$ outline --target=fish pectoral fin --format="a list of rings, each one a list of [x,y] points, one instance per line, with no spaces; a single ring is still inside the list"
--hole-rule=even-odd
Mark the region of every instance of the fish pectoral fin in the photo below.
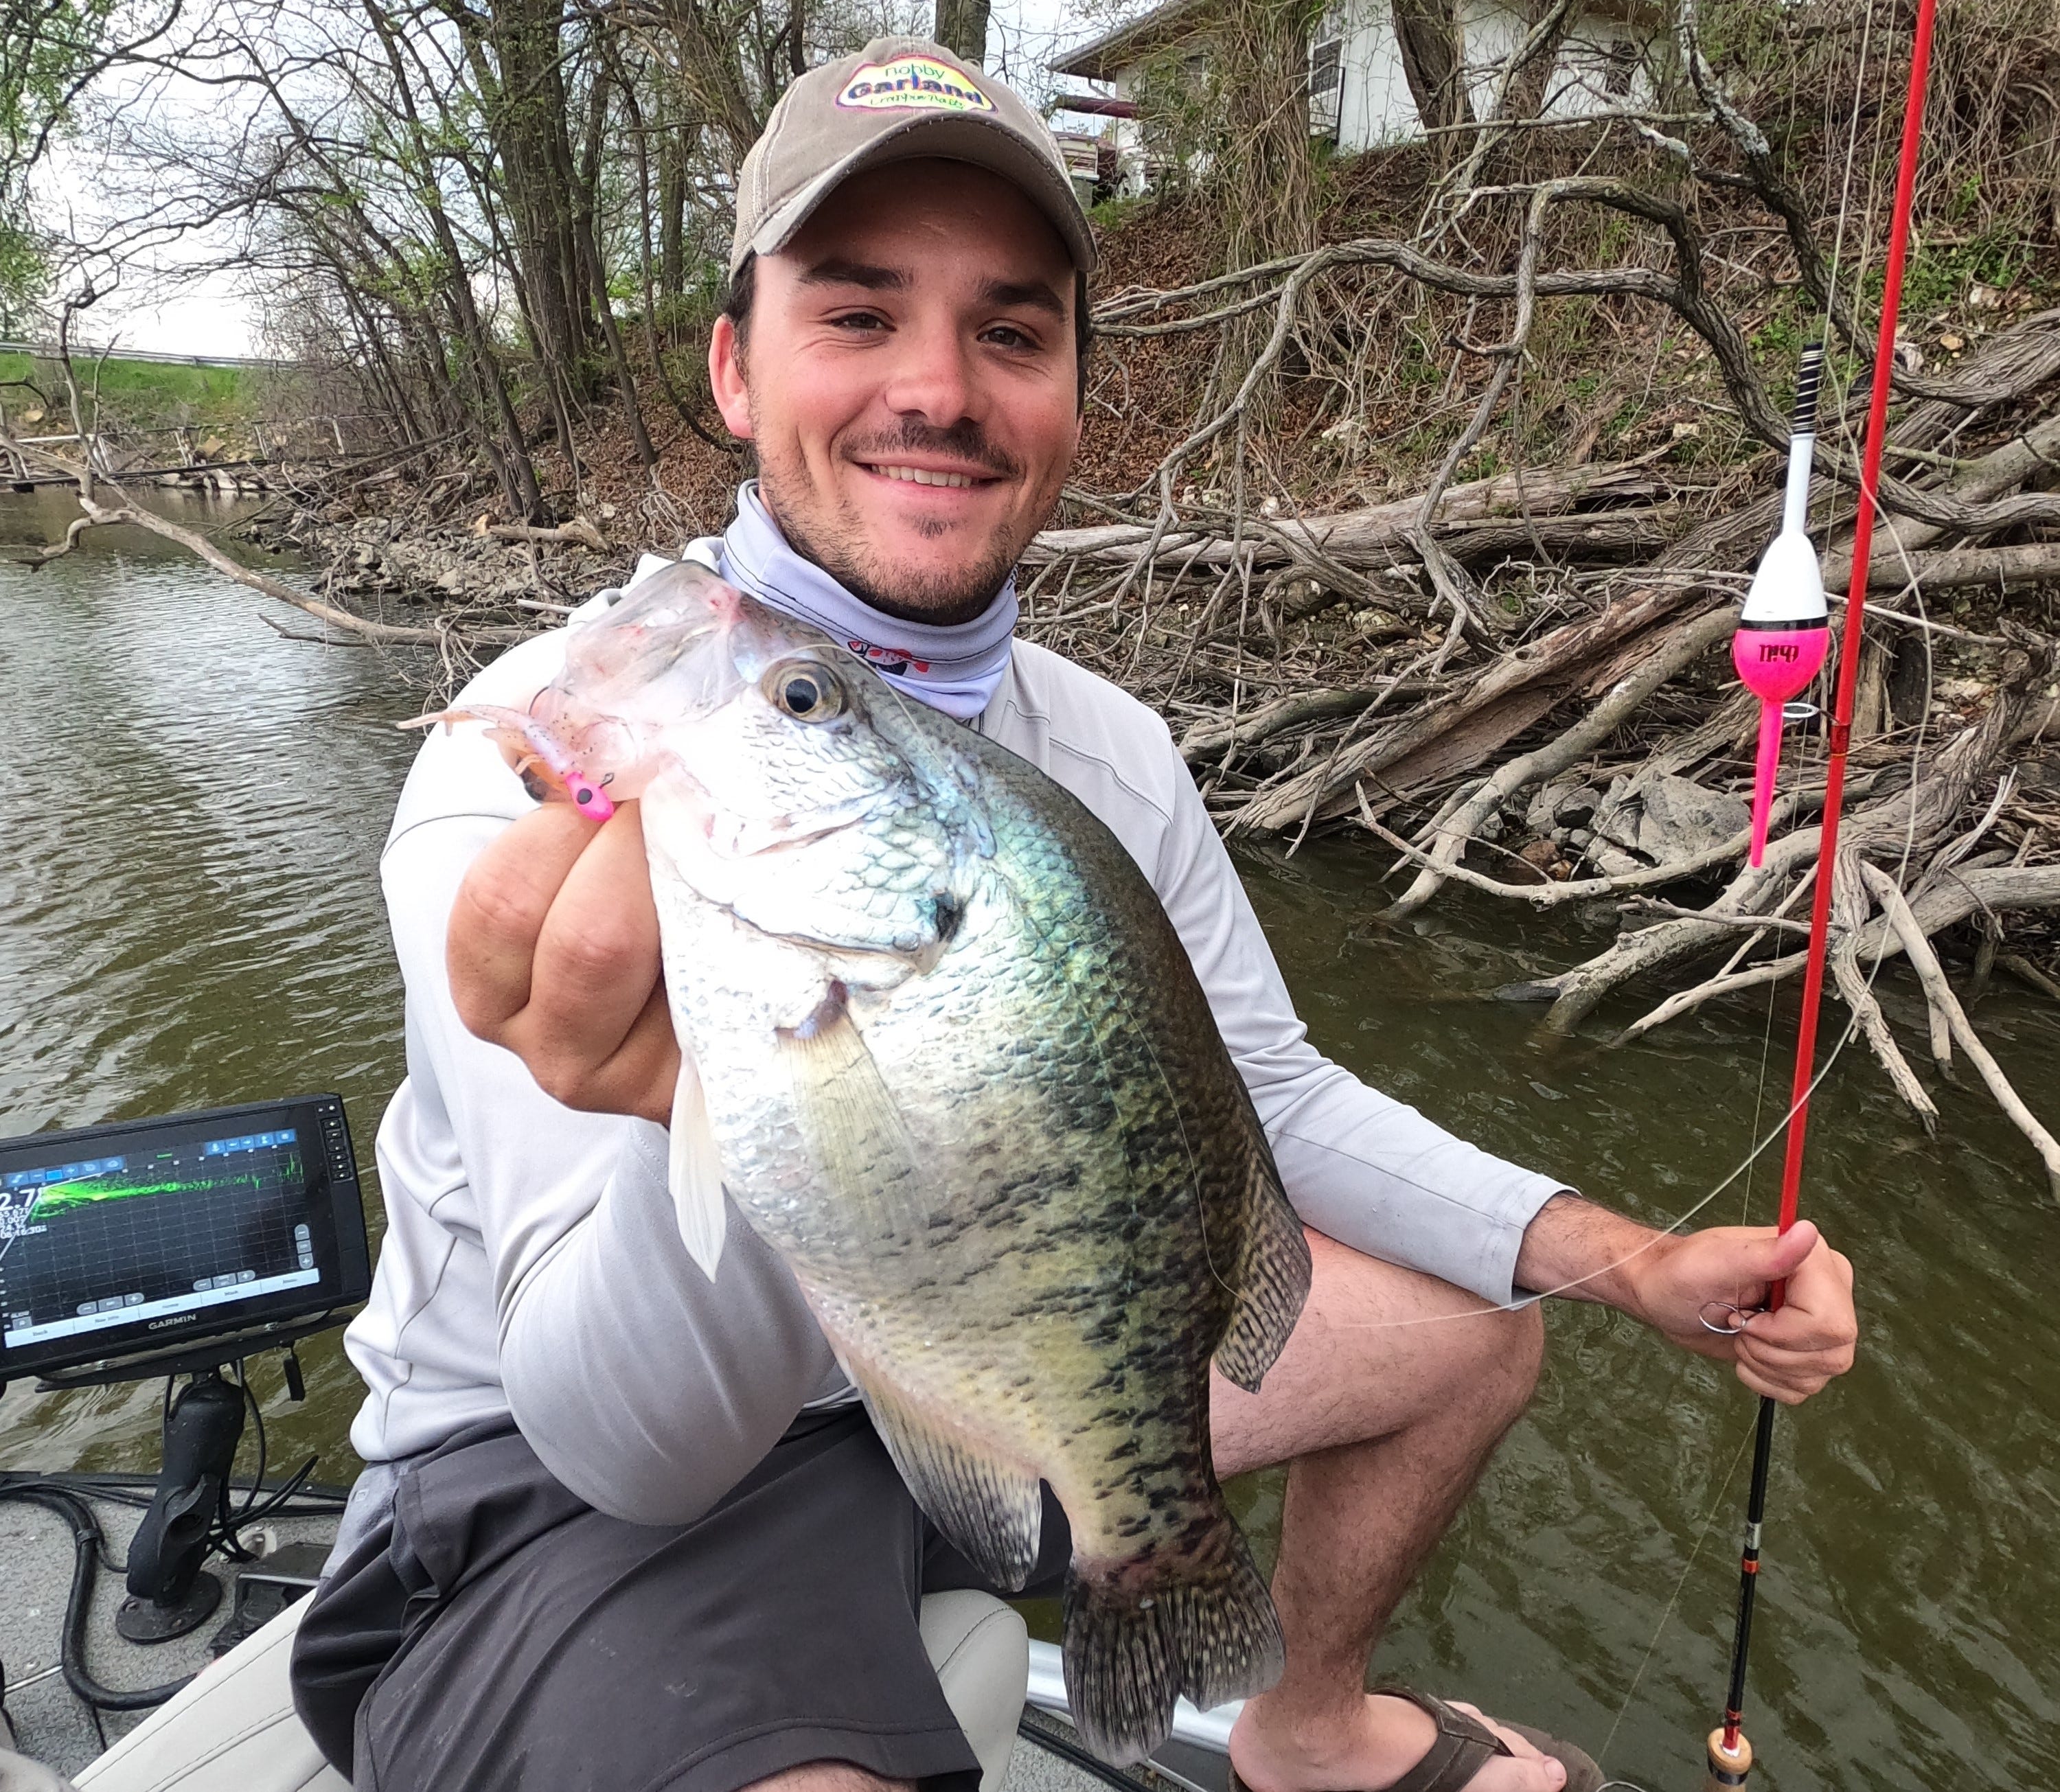
[[[1307,1240],[1265,1151],[1256,1147],[1252,1155],[1245,1209],[1245,1237],[1238,1263],[1238,1291],[1227,1328],[1213,1355],[1214,1363],[1229,1380],[1248,1392],[1257,1393],[1264,1375],[1280,1355],[1299,1316],[1311,1283],[1311,1266]]]
[[[1026,1583],[1036,1561],[1041,1532],[1042,1481],[952,1436],[897,1395],[855,1375],[872,1421],[911,1494],[944,1537],[997,1588],[1013,1593]]]
[[[675,1089],[670,1120],[669,1182],[681,1236],[690,1256],[712,1282],[715,1278],[726,1238],[727,1207],[720,1159],[713,1139],[702,1087],[693,1058],[683,1047],[680,1075]]]
[[[780,1056],[788,1068],[801,1131],[830,1183],[854,1211],[870,1213],[880,1232],[906,1239],[920,1235],[932,1216],[914,1143],[898,1104],[848,1011],[846,986],[833,980],[820,1004],[798,1027],[776,1028]]]

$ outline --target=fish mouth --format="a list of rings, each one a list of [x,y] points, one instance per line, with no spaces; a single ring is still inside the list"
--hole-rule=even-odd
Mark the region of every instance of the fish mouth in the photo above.
[[[950,948],[963,916],[963,904],[945,895],[931,898],[934,931],[879,940],[839,939],[790,924],[772,924],[754,913],[750,892],[730,885],[729,875],[753,860],[765,861],[818,843],[856,824],[866,814],[865,804],[854,804],[800,822],[791,816],[737,818],[725,828],[705,787],[676,760],[655,795],[669,808],[676,805],[687,826],[680,832],[695,844],[685,856],[669,851],[646,824],[646,844],[656,844],[677,872],[707,903],[760,936],[816,953],[854,987],[871,990],[892,988],[910,974],[928,974]],[[695,859],[710,876],[692,876]]]

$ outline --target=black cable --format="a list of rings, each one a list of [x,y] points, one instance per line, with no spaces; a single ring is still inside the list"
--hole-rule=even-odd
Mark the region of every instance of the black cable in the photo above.
[[[261,1403],[249,1383],[247,1367],[243,1360],[238,1359],[238,1374],[250,1410],[258,1440],[258,1463],[251,1491],[246,1495],[239,1517],[239,1522],[248,1517],[257,1498],[257,1487],[261,1484],[267,1461],[268,1443]]]
[[[241,1542],[240,1531],[251,1519],[266,1464],[268,1445],[261,1407],[248,1380],[247,1364],[240,1359],[234,1366],[243,1400],[251,1413],[257,1437],[258,1459],[256,1474],[239,1509],[232,1515],[230,1507],[230,1488],[226,1480],[222,1487],[217,1521],[208,1540],[207,1551],[237,1562],[249,1562],[257,1559]]]
[[[156,1487],[157,1478],[153,1475],[116,1471],[0,1470],[0,1490],[14,1485],[44,1485],[133,1507],[148,1507]],[[305,1503],[289,1516],[333,1516],[340,1514],[349,1497],[349,1489],[324,1483],[304,1484],[297,1496]],[[253,1484],[240,1477],[230,1483],[233,1490],[242,1492]],[[266,1495],[277,1492],[298,1475],[281,1481],[273,1488],[257,1490]]]
[[[62,1517],[73,1533],[75,1554],[74,1571],[61,1634],[60,1658],[62,1675],[70,1690],[93,1710],[136,1711],[150,1710],[167,1701],[193,1680],[191,1674],[155,1687],[129,1690],[107,1688],[94,1678],[86,1666],[86,1634],[94,1579],[108,1550],[98,1519],[82,1495],[70,1489],[31,1482],[0,1485],[0,1498],[38,1505]]]
[[[239,1526],[261,1522],[272,1515],[285,1502],[296,1495],[319,1463],[318,1455],[311,1455],[297,1471],[260,1506],[238,1520]]]

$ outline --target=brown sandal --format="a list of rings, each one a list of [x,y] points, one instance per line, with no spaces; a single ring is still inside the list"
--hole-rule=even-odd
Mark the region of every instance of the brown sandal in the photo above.
[[[1432,1718],[1439,1734],[1426,1755],[1387,1789],[1385,1792],[1463,1792],[1489,1760],[1512,1752],[1501,1738],[1482,1722],[1436,1698],[1404,1686],[1387,1685],[1372,1689],[1377,1695],[1398,1698],[1415,1705]],[[1601,1792],[1605,1778],[1596,1762],[1583,1750],[1536,1729],[1514,1723],[1503,1725],[1546,1755],[1559,1762],[1566,1773],[1565,1792]],[[1229,1774],[1230,1792],[1246,1792],[1234,1769]]]

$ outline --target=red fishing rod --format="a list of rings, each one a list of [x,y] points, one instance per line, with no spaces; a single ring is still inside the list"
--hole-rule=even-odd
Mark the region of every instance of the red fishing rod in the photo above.
[[[1838,842],[1896,344],[1897,326],[1910,229],[1935,12],[1935,0],[1918,0],[1862,459],[1845,622],[1829,733],[1826,786],[1785,1151],[1778,1228],[1785,1234],[1797,1219],[1832,899]],[[1708,1792],[1742,1787],[1752,1766],[1753,1750],[1741,1726],[1777,1403],[1763,1395],[1758,1413],[1730,1679],[1722,1723],[1707,1738]],[[1778,1311],[1784,1299],[1785,1286],[1777,1282],[1771,1290],[1767,1309]],[[1798,436],[1808,429],[1799,395]],[[1763,720],[1761,765],[1768,764]],[[1748,663],[1734,650],[1742,672]]]

